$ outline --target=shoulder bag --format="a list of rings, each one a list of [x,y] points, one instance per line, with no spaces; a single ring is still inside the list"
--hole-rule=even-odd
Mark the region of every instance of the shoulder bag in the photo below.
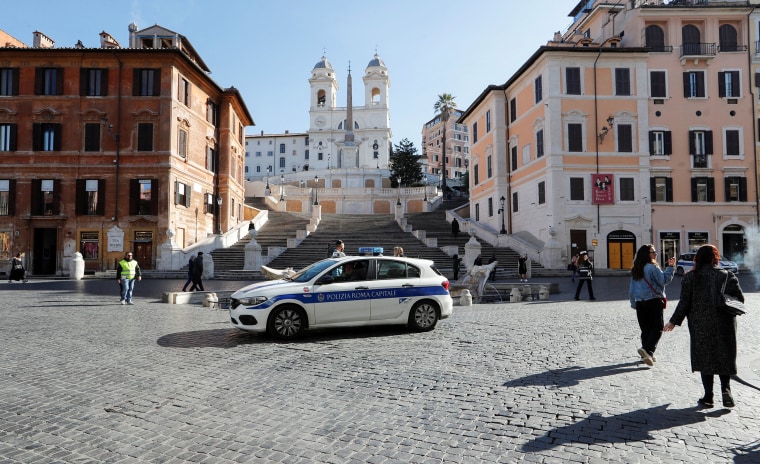
[[[650,288],[653,292],[659,295],[662,301],[663,307],[663,309],[666,309],[667,303],[667,299],[664,294],[664,293],[660,295],[647,280],[645,277],[642,277],[645,282]]]
[[[725,294],[725,290],[729,276],[727,272],[726,278],[722,286],[721,290],[716,297],[716,307],[718,312],[732,316],[737,316],[745,314],[745,304],[733,296]]]

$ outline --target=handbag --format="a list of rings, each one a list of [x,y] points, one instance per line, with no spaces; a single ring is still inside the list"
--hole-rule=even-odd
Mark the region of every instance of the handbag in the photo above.
[[[716,298],[716,307],[719,312],[732,316],[737,316],[745,314],[745,304],[733,296],[725,294],[725,290],[729,274],[727,272],[726,278],[721,289]]]
[[[664,292],[660,297],[662,301],[663,307],[663,309],[666,309],[667,305],[667,299],[665,295],[664,296]],[[646,279],[647,278],[643,278],[645,282],[651,288],[654,293],[658,293]]]

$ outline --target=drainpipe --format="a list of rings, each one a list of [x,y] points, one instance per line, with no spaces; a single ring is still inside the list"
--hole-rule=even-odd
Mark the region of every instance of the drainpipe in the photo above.
[[[509,118],[507,115],[506,125],[506,144],[505,142],[506,150],[507,179],[506,194],[506,200],[504,208],[507,210],[501,214],[505,215],[508,211],[507,220],[507,233],[512,235],[512,219],[511,196],[511,162],[509,141],[510,139]],[[505,105],[508,105],[508,100],[505,86],[503,90]]]
[[[753,177],[755,185],[755,227],[760,226],[760,211],[757,209],[760,208],[760,193],[758,190],[758,183],[757,162],[758,164],[757,147],[753,151]],[[756,96],[753,92],[753,87],[751,83],[749,86],[749,94],[751,95],[752,107],[752,111],[753,117],[756,113]],[[757,127],[754,120],[752,124],[753,132],[753,141],[757,141]],[[747,53],[748,65],[748,69],[752,69],[752,64],[751,53]],[[747,25],[751,24],[750,19],[753,10],[750,10],[747,16]],[[750,43],[751,35],[748,26],[747,30],[748,44]],[[756,49],[754,53],[758,53]]]
[[[115,162],[115,190],[114,213],[114,220],[118,220],[119,188],[120,153],[120,139],[121,117],[122,93],[121,85],[122,81],[122,73],[123,63],[119,58],[117,52],[112,52],[118,62],[119,66],[117,101],[117,112],[115,138],[116,143]]]
[[[593,133],[595,141],[596,165],[596,174],[599,174],[599,137],[597,133],[598,127],[598,104],[597,81],[597,64],[602,52],[602,48],[600,45],[597,56],[595,59],[593,68],[594,86],[594,129]],[[597,204],[597,233],[600,233],[600,223],[601,219],[600,208],[601,204]]]

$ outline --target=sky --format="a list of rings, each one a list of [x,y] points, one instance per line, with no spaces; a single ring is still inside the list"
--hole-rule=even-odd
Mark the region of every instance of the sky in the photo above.
[[[468,1],[390,0],[372,2],[337,0],[116,0],[109,2],[86,0],[3,1],[0,29],[31,46],[34,31],[40,31],[55,41],[55,47],[72,47],[80,39],[86,47],[99,47],[99,32],[107,31],[123,46],[128,45],[128,25],[133,22],[141,29],[157,24],[186,36],[211,70],[211,77],[221,86],[238,88],[256,124],[245,131],[250,135],[308,131],[310,87],[308,81],[312,69],[324,53],[335,70],[339,85],[337,106],[346,106],[346,77],[350,65],[354,79],[354,106],[364,104],[362,75],[376,51],[387,67],[391,83],[389,97],[391,124],[394,145],[406,137],[421,151],[421,127],[436,115],[433,108],[439,94],[452,93],[458,108],[465,110],[489,84],[504,84],[537,49],[551,39],[556,31],[565,32],[572,21],[568,14],[578,0],[472,0]]]

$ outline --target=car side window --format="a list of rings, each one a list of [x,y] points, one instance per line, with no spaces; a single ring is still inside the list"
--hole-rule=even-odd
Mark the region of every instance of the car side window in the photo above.
[[[377,271],[377,279],[394,279],[412,277],[421,277],[421,271],[416,267],[411,265],[407,265],[407,263],[398,261],[383,260],[378,262]]]
[[[358,261],[353,261],[347,262],[333,269],[329,274],[334,278],[335,282],[345,282],[366,280],[367,276],[367,272],[369,265],[369,260],[360,260]]]

